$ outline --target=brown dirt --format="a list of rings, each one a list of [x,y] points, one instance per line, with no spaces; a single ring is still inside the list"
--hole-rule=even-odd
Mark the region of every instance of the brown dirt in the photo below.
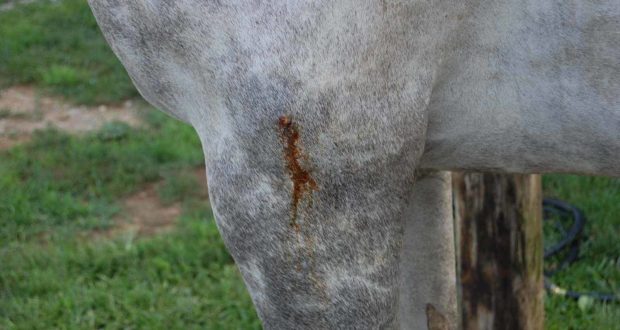
[[[208,196],[207,179],[205,166],[201,166],[196,168],[193,172],[194,176],[195,176],[197,181],[200,185],[200,187],[204,189],[201,194],[201,195]]]
[[[156,185],[149,185],[144,189],[126,198],[124,202],[123,214],[117,219],[114,227],[109,231],[108,235],[113,235],[119,232],[124,232],[131,231],[140,236],[151,235],[171,229],[182,212],[179,204],[177,203],[167,206],[162,205],[157,194]]]
[[[0,12],[7,11],[12,9],[17,5],[22,4],[26,4],[31,3],[37,1],[35,0],[9,0],[5,2],[7,3],[0,4]]]
[[[115,224],[109,230],[96,231],[89,233],[88,237],[104,237],[108,238],[117,236],[124,233],[132,233],[138,236],[149,236],[165,232],[172,229],[182,212],[181,203],[176,203],[169,205],[165,205],[160,201],[157,190],[163,182],[154,183],[146,186],[141,190],[125,198],[123,208],[120,215],[114,220]],[[199,167],[192,172],[201,186],[204,190],[199,195],[205,196],[205,200],[208,200],[206,180],[206,172],[204,167]]]
[[[141,122],[138,110],[133,101],[127,101],[120,105],[102,105],[93,107],[77,106],[64,102],[59,99],[40,95],[31,86],[16,86],[0,91],[0,149],[5,149],[20,143],[28,141],[35,130],[43,129],[50,126],[72,133],[82,133],[98,129],[106,123],[113,121],[121,121],[133,126],[139,126]]]

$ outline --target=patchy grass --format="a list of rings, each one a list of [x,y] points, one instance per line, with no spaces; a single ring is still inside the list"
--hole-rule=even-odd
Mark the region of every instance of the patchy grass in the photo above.
[[[259,329],[260,325],[238,271],[220,239],[207,201],[194,172],[203,159],[198,139],[192,129],[157,112],[149,112],[147,129],[134,129],[117,122],[87,136],[77,137],[53,130],[40,131],[31,142],[2,153],[0,157],[0,280],[0,329],[94,328],[185,329]],[[119,209],[122,197],[140,188],[146,183],[163,179],[161,194],[168,202],[183,199],[184,211],[174,230],[165,234],[136,239],[135,233],[126,232],[111,239],[104,237],[86,241],[88,230],[111,226],[110,219]]]
[[[16,5],[13,9],[0,13],[0,80],[0,87],[18,84],[34,84],[50,92],[64,96],[76,102],[88,104],[115,102],[136,96],[137,92],[120,63],[112,53],[99,31],[94,18],[85,0],[63,0],[59,1],[39,0],[32,3]]]
[[[0,120],[5,119],[20,119],[25,120],[30,119],[33,117],[37,118],[34,114],[30,114],[18,112],[15,112],[10,109],[6,108],[0,108]]]
[[[148,127],[137,130],[121,123],[109,123],[99,131],[79,138],[53,129],[38,132],[29,143],[0,152],[0,329],[100,328],[181,329],[258,329],[260,325],[242,281],[217,232],[208,203],[196,187],[205,183],[190,181],[188,174],[204,161],[199,141],[191,128],[151,110],[145,119]],[[115,102],[138,95],[125,72],[104,41],[84,0],[41,1],[16,7],[0,14],[0,87],[18,84],[34,84],[48,92],[60,94],[77,103]],[[160,191],[163,200],[170,203],[183,199],[183,214],[172,232],[136,240],[132,232],[110,239],[86,240],[88,231],[109,227],[122,204],[122,199],[145,184],[163,179],[164,183]],[[1,109],[0,118],[9,118],[16,115],[9,109]]]
[[[204,200],[208,199],[208,195],[204,191],[202,184],[202,182],[198,182],[197,177],[191,170],[183,170],[181,171],[171,171],[163,175],[165,179],[162,185],[158,189],[159,198],[165,205],[169,205],[178,202],[184,203],[191,202],[193,196],[200,196]]]
[[[42,232],[50,232],[69,226],[77,228],[97,228],[108,226],[111,218],[118,210],[116,199],[133,191],[145,183],[159,180],[163,173],[186,167],[194,167],[204,162],[199,142],[192,128],[172,120],[164,119],[165,115],[152,111],[148,114],[151,125],[143,129],[133,129],[123,123],[113,123],[105,126],[98,132],[82,137],[73,136],[52,129],[36,132],[31,143],[16,147],[2,154],[0,164],[0,189],[3,193],[0,203],[0,243],[18,238],[27,239]]]
[[[10,118],[14,116],[13,112],[10,109],[6,108],[0,108],[0,119]]]
[[[583,210],[588,220],[585,230],[585,240],[582,246],[579,260],[568,268],[553,277],[553,281],[561,287],[579,291],[594,291],[620,294],[620,216],[620,180],[598,177],[591,177],[560,175],[550,175],[544,177],[545,196],[557,197],[577,206]],[[620,304],[606,305],[586,299],[578,302],[561,297],[548,295],[546,301],[547,329],[614,329],[620,322]]]

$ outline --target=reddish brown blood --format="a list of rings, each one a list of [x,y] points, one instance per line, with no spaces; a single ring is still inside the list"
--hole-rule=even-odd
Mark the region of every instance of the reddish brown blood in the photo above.
[[[301,158],[307,159],[307,156],[303,155],[299,146],[300,134],[297,126],[290,117],[284,115],[279,117],[278,122],[284,147],[284,158],[293,186],[291,206],[291,219],[290,224],[294,230],[298,231],[301,229],[297,223],[299,205],[304,196],[312,191],[317,189],[317,184],[308,171],[301,166],[300,161]]]

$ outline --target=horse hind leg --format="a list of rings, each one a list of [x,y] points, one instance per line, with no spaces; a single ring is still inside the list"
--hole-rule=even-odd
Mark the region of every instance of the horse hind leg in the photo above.
[[[456,329],[458,320],[454,237],[453,224],[451,177],[450,172],[435,172],[427,171],[419,174],[413,189],[413,198],[408,210],[404,226],[404,234],[400,268],[400,303],[399,308],[401,329]]]

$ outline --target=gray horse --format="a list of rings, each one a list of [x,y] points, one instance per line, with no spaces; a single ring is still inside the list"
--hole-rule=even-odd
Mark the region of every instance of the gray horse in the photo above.
[[[569,172],[620,176],[620,0],[490,0],[468,1],[426,0],[228,0],[90,0],[90,5],[105,36],[143,96],[158,108],[192,125],[200,136],[205,154],[211,200],[219,229],[237,264],[266,329],[327,329],[356,328],[443,329],[456,327],[455,269],[449,175],[445,171],[458,169],[521,172]]]

